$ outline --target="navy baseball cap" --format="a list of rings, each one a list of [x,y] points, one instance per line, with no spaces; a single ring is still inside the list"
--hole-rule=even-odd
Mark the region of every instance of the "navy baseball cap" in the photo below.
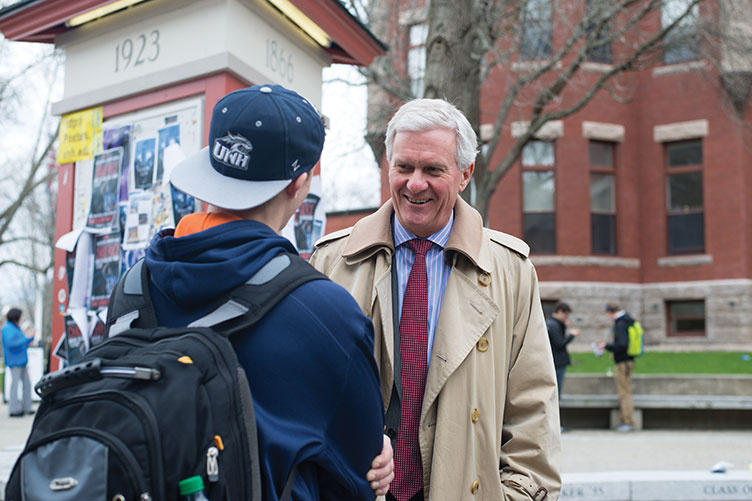
[[[297,177],[313,168],[320,159],[325,135],[323,122],[314,106],[299,94],[278,85],[259,85],[232,92],[220,99],[213,109],[209,135],[209,145],[176,165],[170,175],[170,181],[177,189],[214,206],[234,210],[242,210],[259,206],[279,193]]]

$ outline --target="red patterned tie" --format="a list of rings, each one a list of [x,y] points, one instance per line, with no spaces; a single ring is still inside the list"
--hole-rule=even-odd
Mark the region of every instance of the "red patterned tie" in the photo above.
[[[415,252],[415,259],[406,285],[400,322],[400,344],[402,397],[400,422],[395,450],[395,477],[390,489],[393,496],[399,501],[407,501],[423,488],[422,465],[418,434],[422,404],[426,380],[427,366],[428,311],[427,306],[427,276],[425,254],[433,243],[422,239],[414,239],[406,243]]]

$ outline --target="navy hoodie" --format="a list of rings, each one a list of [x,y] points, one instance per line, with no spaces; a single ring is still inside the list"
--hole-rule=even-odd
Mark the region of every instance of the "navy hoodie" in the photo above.
[[[316,280],[299,286],[261,319],[250,331],[234,335],[231,339],[250,383],[258,429],[264,499],[276,501],[294,464],[300,465],[292,496],[297,500],[325,500],[374,499],[366,475],[372,460],[382,449],[383,413],[376,363],[373,358],[373,327],[355,301],[344,289],[330,281]],[[227,223],[175,239],[169,230],[156,235],[147,251],[145,260],[151,275],[151,292],[160,326],[184,326],[208,312],[208,307],[230,290],[244,282],[273,257],[283,251],[296,252],[291,244],[262,223],[244,220]]]

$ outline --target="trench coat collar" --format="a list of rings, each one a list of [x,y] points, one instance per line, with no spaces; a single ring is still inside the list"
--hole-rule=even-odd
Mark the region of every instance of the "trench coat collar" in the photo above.
[[[450,262],[451,253],[456,253],[464,255],[475,265],[487,272],[491,272],[491,257],[490,250],[483,244],[483,223],[482,218],[478,212],[459,196],[454,207],[455,219],[454,224],[445,248],[445,258]],[[344,249],[342,256],[350,263],[356,263],[368,258],[380,250],[388,250],[389,254],[393,253],[394,247],[391,224],[391,218],[394,212],[391,198],[374,213],[358,221],[353,227]]]

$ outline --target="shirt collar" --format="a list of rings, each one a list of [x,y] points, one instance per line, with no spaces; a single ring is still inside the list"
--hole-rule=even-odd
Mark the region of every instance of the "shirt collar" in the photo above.
[[[413,234],[402,225],[401,225],[395,213],[392,215],[393,221],[393,230],[395,247],[398,247],[408,241],[420,238]],[[452,211],[450,218],[447,224],[437,232],[426,238],[428,240],[437,245],[443,249],[446,245],[452,230],[454,219],[454,211]]]

